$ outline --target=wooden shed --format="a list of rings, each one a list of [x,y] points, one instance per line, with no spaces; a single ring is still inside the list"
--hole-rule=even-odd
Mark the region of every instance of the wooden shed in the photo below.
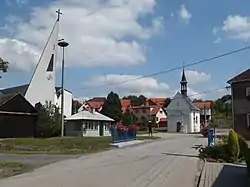
[[[0,95],[0,138],[18,138],[31,137],[35,137],[36,127],[37,126],[38,114],[37,110],[31,105],[29,101],[27,101],[21,93],[16,93],[18,94],[4,94]]]

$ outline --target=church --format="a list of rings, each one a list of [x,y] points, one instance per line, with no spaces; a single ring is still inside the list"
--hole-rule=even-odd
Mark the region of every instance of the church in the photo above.
[[[176,132],[189,133],[200,132],[200,109],[194,105],[190,98],[189,98],[187,94],[188,90],[187,87],[187,83],[188,83],[186,78],[184,68],[183,71],[180,83],[181,87],[181,90],[177,92],[171,102],[168,106],[166,110],[168,117],[168,132]]]
[[[52,30],[46,43],[33,74],[29,83],[24,85],[17,86],[0,90],[0,94],[7,95],[14,95],[20,93],[30,104],[34,106],[38,103],[44,104],[47,102],[57,106],[61,109],[61,87],[56,87],[55,85],[57,53],[58,45],[59,24],[59,15],[58,17],[55,22]],[[67,90],[64,90],[64,115],[67,117],[72,115],[72,101],[73,97],[71,92]],[[60,12],[57,12],[58,16]]]

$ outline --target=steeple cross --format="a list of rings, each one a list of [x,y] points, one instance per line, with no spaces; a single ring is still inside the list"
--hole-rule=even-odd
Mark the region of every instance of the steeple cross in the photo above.
[[[58,14],[57,21],[59,21],[60,15],[61,15],[63,14],[59,11],[61,10],[59,9],[55,12]]]

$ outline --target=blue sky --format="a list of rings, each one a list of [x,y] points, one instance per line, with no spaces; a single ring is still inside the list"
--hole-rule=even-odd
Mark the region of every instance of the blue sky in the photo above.
[[[20,0],[7,0],[1,1],[0,12],[0,56],[11,63],[9,72],[2,77],[0,84],[1,88],[28,83],[40,53],[55,20],[55,10],[60,7],[63,13],[61,18],[60,35],[70,43],[66,53],[66,87],[73,92],[75,98],[81,98],[106,95],[110,91],[117,91],[120,95],[135,94],[143,94],[147,96],[164,97],[171,97],[179,88],[181,69],[170,73],[117,85],[102,88],[82,89],[93,86],[112,83],[135,78],[142,75],[151,74],[155,72],[169,69],[199,60],[244,47],[250,36],[250,2],[241,0],[236,1],[230,0],[194,0],[188,1],[182,0],[109,0],[105,1],[95,0],[91,1],[85,0],[76,0],[72,2],[64,0],[48,0],[42,1]],[[240,53],[195,66],[186,68],[187,77],[189,82],[189,95],[225,86],[228,79],[249,67],[249,50]],[[225,91],[195,96],[212,100],[228,92]],[[58,68],[57,83],[60,84],[60,68]]]

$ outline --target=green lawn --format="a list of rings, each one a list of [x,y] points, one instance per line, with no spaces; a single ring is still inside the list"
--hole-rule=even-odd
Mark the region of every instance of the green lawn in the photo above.
[[[81,154],[92,153],[100,151],[107,150],[110,146],[111,141],[111,137],[79,137],[75,138],[50,138],[46,139],[32,138],[24,138],[10,139],[0,140],[0,153],[5,153],[28,154]],[[154,139],[158,139],[160,137],[154,137],[150,138],[147,136],[137,136],[138,140]]]
[[[77,138],[56,138],[40,139],[28,138],[8,139],[0,141],[0,152],[9,153],[22,153],[27,154],[29,153],[34,154],[38,153],[43,154],[43,153],[50,154],[79,154],[90,153],[107,149],[109,146],[110,141],[110,137],[81,137]]]
[[[0,178],[8,177],[20,174],[29,170],[29,166],[21,163],[15,162],[0,162]]]

